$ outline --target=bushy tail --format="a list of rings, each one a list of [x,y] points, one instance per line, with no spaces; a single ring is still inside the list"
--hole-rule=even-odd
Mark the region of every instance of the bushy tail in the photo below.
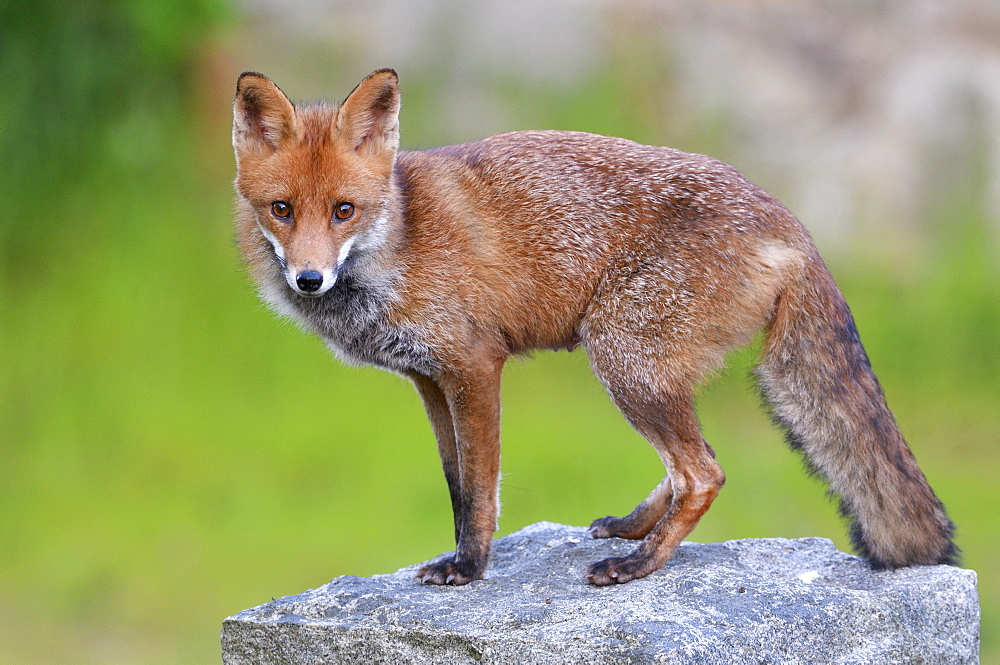
[[[824,478],[841,501],[841,513],[850,521],[852,540],[858,552],[869,559],[875,568],[892,568],[914,564],[955,563],[958,552],[951,539],[954,527],[926,480],[900,432],[862,346],[850,310],[822,261],[815,254],[801,276],[783,290],[768,329],[762,361],[757,370],[759,385],[777,423],[784,428],[791,446],[802,452],[811,471]]]

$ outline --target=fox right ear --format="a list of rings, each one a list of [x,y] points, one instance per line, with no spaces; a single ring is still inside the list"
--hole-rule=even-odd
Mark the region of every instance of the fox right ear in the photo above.
[[[276,150],[282,142],[295,134],[295,113],[294,106],[280,89],[268,78],[256,72],[245,72],[238,79],[234,106],[233,145],[237,152],[257,151],[263,148],[269,151]]]
[[[353,90],[338,110],[334,125],[334,136],[346,149],[372,157],[386,157],[392,162],[399,144],[399,123],[400,99],[397,73],[390,69],[381,69],[370,74]]]

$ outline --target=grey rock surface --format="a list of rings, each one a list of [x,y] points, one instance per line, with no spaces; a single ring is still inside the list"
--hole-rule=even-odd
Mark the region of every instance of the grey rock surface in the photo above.
[[[635,543],[616,539],[592,540],[584,528],[539,522],[495,541],[487,579],[462,587],[427,587],[413,580],[418,564],[387,575],[337,578],[325,586],[249,609],[225,620],[222,635],[223,657],[226,664],[345,663],[866,663],[977,663],[980,619],[975,572],[948,566],[923,566],[875,573],[860,558],[837,551],[829,540],[819,538],[738,540],[711,544],[684,543],[666,567],[651,576],[619,586],[595,588],[582,580],[588,565],[604,557],[625,555]]]

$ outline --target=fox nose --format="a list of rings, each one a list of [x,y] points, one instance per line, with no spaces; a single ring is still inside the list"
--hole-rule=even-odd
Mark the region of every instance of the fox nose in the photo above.
[[[296,283],[301,290],[305,292],[314,292],[319,290],[323,283],[323,276],[319,271],[309,270],[298,274],[296,278]]]

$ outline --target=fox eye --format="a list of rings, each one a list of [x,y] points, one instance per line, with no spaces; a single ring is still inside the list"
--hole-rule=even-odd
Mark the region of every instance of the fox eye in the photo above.
[[[355,207],[352,203],[347,202],[343,202],[335,205],[334,214],[335,218],[339,221],[345,221],[349,219],[354,215]]]
[[[287,203],[283,201],[276,201],[271,204],[271,213],[276,217],[280,219],[287,219],[291,214],[291,206]]]

